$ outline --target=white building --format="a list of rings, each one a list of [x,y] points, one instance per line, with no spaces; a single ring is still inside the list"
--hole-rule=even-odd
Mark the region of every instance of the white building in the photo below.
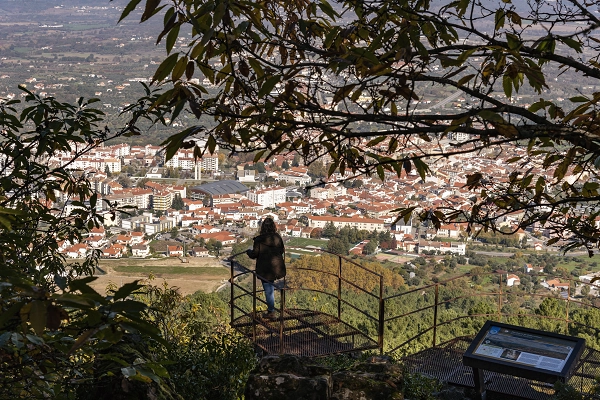
[[[249,200],[254,202],[260,205],[264,208],[274,208],[277,204],[282,203],[286,201],[286,189],[278,186],[276,186],[258,190],[248,191],[246,194]]]
[[[383,220],[368,218],[332,217],[334,216],[308,216],[309,227],[316,228],[324,228],[326,224],[333,223],[335,227],[339,229],[345,227],[355,228],[359,230],[378,231],[384,231],[385,229]]]
[[[71,163],[68,168],[70,169],[83,170],[93,168],[99,171],[103,172],[107,170],[112,173],[117,173],[121,172],[121,161],[117,159],[113,158],[80,157],[74,160],[70,157],[63,157],[60,164],[64,166]]]
[[[515,286],[520,284],[520,279],[517,275],[513,274],[508,274],[510,275],[507,275],[506,285],[509,286]]]
[[[171,159],[167,161],[165,157],[164,166],[167,167],[180,168],[184,170],[194,170],[198,165],[201,170],[208,171],[218,171],[218,154],[210,155],[206,155],[198,159],[195,158],[193,149],[180,149],[175,153]]]
[[[285,171],[287,172],[280,173],[276,180],[280,181],[284,181],[290,184],[294,185],[303,186],[308,184],[312,182],[312,178],[305,173],[298,172],[292,171]]]

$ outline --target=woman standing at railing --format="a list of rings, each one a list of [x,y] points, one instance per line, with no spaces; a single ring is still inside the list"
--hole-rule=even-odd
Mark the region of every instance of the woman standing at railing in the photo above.
[[[274,285],[275,280],[285,277],[286,271],[284,256],[285,251],[283,241],[281,237],[277,232],[276,226],[272,218],[268,217],[261,223],[260,235],[254,238],[254,244],[252,249],[247,250],[247,255],[252,259],[256,259],[256,270],[257,277],[261,280],[265,294],[267,306],[267,312],[263,314],[263,318],[274,320],[278,317],[275,312]]]

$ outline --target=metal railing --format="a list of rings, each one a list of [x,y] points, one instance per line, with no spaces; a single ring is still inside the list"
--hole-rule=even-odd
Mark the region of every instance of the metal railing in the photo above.
[[[297,292],[313,292],[334,299],[335,305],[330,315],[337,316],[337,320],[369,337],[375,343],[380,352],[410,354],[429,347],[434,347],[460,336],[475,334],[486,319],[525,325],[530,324],[530,319],[560,322],[547,328],[555,331],[561,327],[562,333],[571,334],[574,326],[582,326],[597,333],[598,327],[588,325],[574,319],[574,312],[581,309],[600,309],[596,306],[579,301],[569,295],[563,297],[550,290],[544,293],[528,292],[515,287],[509,288],[504,281],[505,272],[474,274],[468,273],[428,285],[384,297],[384,276],[369,269],[344,256],[322,251],[337,257],[336,266],[322,264],[319,268],[312,267],[288,268],[288,273],[295,269],[301,278],[284,279],[279,288],[279,319],[278,330],[280,351],[283,351],[284,335],[284,325],[292,300],[287,298]],[[244,252],[230,256],[231,326],[242,316],[251,316],[252,339],[256,340],[256,332],[261,323],[258,317],[259,303],[266,304],[262,297],[263,289],[256,287],[260,277],[252,270],[236,262],[235,258]],[[504,307],[511,304],[507,299],[515,297],[523,300],[545,298],[553,298],[563,305],[562,315],[525,312],[521,307],[517,312],[504,311]],[[337,282],[335,290],[327,291],[314,284],[306,284],[311,274],[322,275]],[[352,310],[365,317],[372,325],[376,333],[364,326],[358,328],[345,318],[347,314],[346,310]],[[371,290],[365,290],[364,283],[348,278],[354,268],[362,271],[362,278],[369,277],[377,284],[370,284]],[[362,309],[351,301],[357,293],[372,301],[367,309]],[[575,285],[591,285],[585,282],[560,277],[567,285],[566,293],[570,294]],[[236,282],[246,277],[250,277],[250,284],[243,285]],[[533,279],[547,279],[548,275],[532,275]],[[396,343],[397,337],[403,337],[401,344]],[[472,307],[466,307],[464,303],[471,303]],[[386,329],[391,332],[386,336]]]
[[[276,288],[280,292],[278,308],[276,302],[276,309],[278,313],[279,345],[282,353],[284,344],[286,323],[289,319],[300,318],[298,312],[290,312],[297,309],[286,298],[300,292],[312,292],[334,299],[337,318],[334,322],[329,320],[328,324],[340,324],[346,327],[345,331],[352,335],[361,334],[373,342],[373,345],[366,347],[383,349],[383,319],[384,312],[383,289],[383,276],[345,257],[330,253],[337,257],[337,261],[335,271],[326,269],[306,268],[288,268],[288,272],[305,275],[309,275],[313,273],[333,277],[336,281],[336,288],[332,293],[315,286],[307,286],[305,280],[283,278],[281,282],[276,282]],[[259,315],[259,311],[267,303],[263,298],[264,291],[257,283],[262,279],[255,271],[243,266],[234,259],[244,253],[239,253],[229,257],[230,265],[230,320],[232,326],[240,326],[239,320],[243,317],[250,317],[250,322],[243,322],[244,328],[251,324],[252,340],[256,342],[257,330],[264,324]],[[345,311],[346,307],[355,311],[374,324],[377,330],[377,338],[372,338],[367,329],[353,326],[345,320]],[[347,270],[357,268],[376,281],[376,288],[371,292],[363,288],[361,282],[357,282],[347,277]],[[352,302],[355,292],[363,294],[373,299],[379,305],[376,314],[372,315],[368,310],[362,309]],[[239,284],[245,278],[249,278],[250,282],[245,284]],[[325,330],[319,329],[318,333],[327,337]],[[325,324],[321,321],[312,326]],[[340,333],[331,336],[344,336]]]
[[[575,326],[584,327],[598,333],[600,327],[587,325],[573,318],[573,312],[585,309],[600,309],[593,305],[577,300],[570,293],[578,285],[592,285],[575,279],[559,277],[567,285],[564,292],[557,288],[549,288],[543,293],[533,291],[527,292],[517,286],[507,287],[504,281],[505,272],[493,272],[475,275],[468,273],[422,287],[393,295],[385,298],[386,305],[394,301],[406,303],[417,294],[423,296],[432,291],[433,302],[421,307],[415,307],[404,313],[383,318],[386,324],[405,319],[410,316],[421,315],[420,321],[431,321],[430,325],[422,325],[417,333],[396,345],[387,344],[386,353],[400,352],[406,354],[418,351],[423,347],[435,347],[444,342],[463,335],[453,332],[461,321],[470,321],[472,330],[463,334],[474,335],[486,319],[523,325],[535,325],[542,321],[554,321],[556,324],[547,324],[546,329],[572,334]],[[516,299],[555,299],[559,307],[550,315],[528,312],[521,308],[516,312],[504,312],[504,306],[510,306],[509,297]],[[487,298],[488,309],[483,312],[478,309],[476,304],[466,314],[458,315],[450,312],[448,317],[443,316],[442,310],[456,311],[465,307],[451,308],[460,300],[472,300],[477,298]],[[467,283],[470,290],[466,294],[455,296],[441,296],[441,291],[459,282]],[[535,275],[531,278],[539,280],[551,277],[548,275]],[[482,286],[473,283],[474,279],[486,281]],[[440,340],[440,332],[445,334],[444,340]]]

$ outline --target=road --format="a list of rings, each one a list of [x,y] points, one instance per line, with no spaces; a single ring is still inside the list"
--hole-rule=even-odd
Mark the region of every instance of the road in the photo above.
[[[474,251],[474,253],[488,256],[497,257],[510,257],[514,255],[514,253],[510,252],[504,252],[484,251]]]
[[[488,256],[497,257],[510,257],[514,255],[514,252],[506,252],[484,251],[480,251],[474,250],[474,253]],[[565,256],[571,257],[582,256],[586,256],[589,254],[586,252],[581,252],[568,252]],[[555,256],[560,257],[564,255],[559,251],[550,251],[549,253]]]

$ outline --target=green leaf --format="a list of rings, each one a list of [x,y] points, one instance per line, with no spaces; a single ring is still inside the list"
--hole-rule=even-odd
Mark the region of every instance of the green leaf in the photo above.
[[[258,93],[258,97],[261,98],[272,91],[276,84],[280,81],[281,77],[280,75],[276,75],[268,78],[264,84],[263,84]]]
[[[268,150],[262,150],[258,152],[257,153],[254,157],[253,162],[256,163],[260,161],[263,156],[266,152]]]
[[[505,74],[504,76],[503,74],[503,87],[505,94],[507,98],[512,98],[513,81],[509,75]]]
[[[137,368],[138,374],[131,379],[138,380],[149,383],[152,381],[158,383],[160,382],[160,378],[154,374],[154,373],[143,368]]]
[[[172,82],[175,82],[181,78],[183,74],[186,70],[188,62],[188,59],[186,55],[178,60],[173,70],[171,80],[172,78]]]
[[[219,1],[214,11],[213,18],[213,28],[215,28],[220,24],[223,22],[223,18],[227,10],[227,6],[225,2]]]
[[[147,20],[153,15],[157,12],[157,8],[159,5],[161,0],[146,0],[146,6],[141,18],[141,22],[143,22]]]
[[[29,334],[26,334],[25,336],[29,341],[29,342],[34,344],[37,345],[41,345],[45,344],[44,340],[41,338],[37,336]]]
[[[90,299],[77,294],[66,293],[54,298],[62,304],[73,306],[76,306],[82,308],[78,306],[84,306],[84,308],[92,306],[94,303],[94,301]]]
[[[576,96],[574,97],[569,98],[570,101],[574,103],[588,102],[591,100],[584,96]]]
[[[510,19],[513,23],[519,25],[520,27],[522,23],[522,19],[520,15],[513,11],[508,11],[507,14]]]
[[[202,63],[201,63],[197,65],[206,78],[212,83],[214,83],[215,79],[214,74],[214,70],[210,67]]]
[[[505,122],[503,118],[497,113],[489,110],[482,110],[478,112],[478,115],[483,119],[492,122],[502,123]]]
[[[416,207],[412,207],[405,209],[401,214],[405,223],[405,224],[409,222],[411,217],[412,217],[412,214]]]
[[[200,42],[201,45],[206,45],[212,38],[215,32],[213,28],[209,28],[204,34]]]
[[[539,100],[539,101],[532,104],[528,109],[529,111],[534,113],[540,110],[540,109],[544,109],[548,106],[552,104],[550,101],[546,101],[542,99]]]
[[[206,145],[208,149],[210,154],[214,154],[216,147],[217,144],[215,139],[214,136],[210,135],[207,140],[207,144]]]
[[[4,332],[4,333],[0,335],[0,347],[5,347],[8,342],[12,334],[12,332]]]
[[[596,182],[592,182],[588,181],[583,186],[582,191],[584,195],[584,196],[588,197],[597,196],[598,194],[598,189],[600,186],[600,184]]]
[[[199,43],[195,45],[190,55],[191,59],[195,59],[199,57],[204,51],[204,45],[203,45]]]
[[[140,2],[142,0],[131,0],[127,5],[123,11],[118,21],[118,23],[120,22],[130,14],[137,6]]]
[[[177,20],[177,15],[174,11],[174,8],[170,8],[167,12],[167,15],[165,15],[165,19],[169,13],[170,14],[169,18],[165,22],[163,31],[158,35],[156,42],[156,44],[160,43],[160,42],[165,35],[170,32],[173,27],[174,27]],[[167,53],[171,52],[170,51],[167,45]]]
[[[1,313],[0,314],[0,329],[4,329],[4,326],[9,320],[17,315],[25,304],[24,302],[17,302],[12,305],[7,309]]]
[[[181,132],[177,134],[171,136],[160,144],[165,147],[165,161],[169,161],[177,152],[180,148],[183,143],[183,140],[197,132],[202,128],[196,126],[188,128]]]
[[[140,285],[137,280],[136,281],[128,283],[125,284],[116,291],[113,297],[115,301],[116,300],[123,299],[134,293],[137,290],[143,287],[143,285]]]
[[[522,44],[521,39],[516,35],[507,32],[506,36],[508,47],[511,50],[516,50],[520,48]]]
[[[160,64],[155,73],[152,79],[152,83],[156,82],[160,82],[164,80],[171,72],[176,65],[179,53],[174,53],[168,57]]]
[[[257,78],[261,78],[264,74],[264,71],[262,67],[259,62],[254,58],[248,58],[248,62],[254,71],[257,77]]]
[[[413,159],[413,163],[423,181],[425,181],[426,177],[426,175],[429,171],[429,168],[425,162],[418,158],[414,158],[416,159]]]
[[[144,364],[147,368],[151,369],[155,374],[163,378],[168,378],[169,376],[168,370],[162,365],[163,364],[157,363],[148,362]]]
[[[381,165],[377,165],[376,170],[378,175],[381,180],[381,181],[385,181],[385,173],[384,169]]]
[[[129,365],[129,363],[121,358],[122,355],[113,353],[114,354],[96,354],[97,359],[106,360],[112,361],[125,367]]]
[[[349,95],[352,90],[358,85],[356,84],[349,84],[351,85],[346,85],[338,89],[334,95],[333,99],[333,103],[337,103]]]
[[[545,187],[545,180],[543,177],[539,177],[536,183],[535,191],[537,196],[541,195]]]
[[[189,61],[187,64],[185,71],[186,78],[188,81],[192,79],[193,77],[195,67],[195,63],[193,61]]]
[[[46,304],[44,301],[36,300],[32,302],[31,309],[29,315],[29,319],[33,329],[37,335],[42,335],[44,332],[46,324]]]
[[[498,9],[495,14],[495,30],[497,31],[503,27],[505,23],[505,14],[506,16],[504,9]]]
[[[533,174],[531,174],[525,177],[524,177],[520,184],[521,187],[525,189],[526,188],[529,186],[533,178]]]
[[[98,278],[93,276],[89,276],[83,278],[77,279],[70,282],[69,287],[72,291],[74,291],[78,290],[82,293],[98,293],[90,287],[89,287],[88,283],[90,283],[98,279]]]
[[[326,0],[321,0],[318,6],[321,10],[322,11],[334,21],[336,17],[339,17],[339,15]]]
[[[133,367],[123,367],[125,368],[121,368],[121,371],[124,376],[128,378],[135,376],[137,373],[136,369]]]
[[[562,37],[558,39],[568,46],[573,49],[578,53],[582,53],[582,43],[572,38],[566,37]]]
[[[328,170],[328,174],[327,175],[328,177],[332,176],[335,171],[337,167],[337,162],[336,164],[335,162],[331,164]]]
[[[554,172],[554,177],[559,181],[563,179],[571,163],[571,160],[567,157],[559,164]]]
[[[475,74],[470,74],[468,75],[467,75],[458,80],[457,85],[458,86],[463,86],[464,84],[469,82],[472,78],[476,76]]]
[[[166,41],[166,48],[167,54],[169,54],[173,48],[179,35],[180,27],[180,25],[176,25],[176,26],[169,30]]]
[[[144,303],[138,301],[132,300],[124,300],[122,301],[118,301],[114,303],[110,307],[111,311],[133,315],[139,314],[148,308]]]
[[[77,338],[77,339],[70,349],[68,353],[72,354],[84,345],[87,340],[92,337],[97,330],[98,329],[89,329],[85,331]]]
[[[388,137],[385,136],[380,136],[368,142],[366,146],[369,147],[371,147],[376,145],[383,141]]]

